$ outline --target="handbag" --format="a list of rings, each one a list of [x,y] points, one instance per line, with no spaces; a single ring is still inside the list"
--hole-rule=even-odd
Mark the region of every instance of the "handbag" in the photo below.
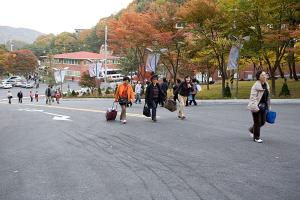
[[[271,124],[274,124],[275,122],[276,116],[276,112],[272,111],[268,111],[266,117],[266,121]]]
[[[172,99],[167,99],[164,104],[164,108],[168,109],[169,111],[173,112],[177,110],[176,101],[175,101]]]
[[[147,117],[151,117],[151,115],[150,108],[146,105],[148,104],[145,104],[143,110],[143,115]]]

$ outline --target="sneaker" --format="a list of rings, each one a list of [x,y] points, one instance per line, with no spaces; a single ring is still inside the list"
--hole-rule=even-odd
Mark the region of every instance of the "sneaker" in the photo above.
[[[156,118],[151,120],[153,120],[153,122],[157,122],[157,119]]]
[[[261,143],[264,141],[261,139],[254,139],[254,142]]]
[[[181,118],[181,116],[178,116],[178,118]]]
[[[183,120],[187,117],[184,116],[182,116],[181,119]]]
[[[125,120],[123,120],[122,123],[125,124],[128,122]]]

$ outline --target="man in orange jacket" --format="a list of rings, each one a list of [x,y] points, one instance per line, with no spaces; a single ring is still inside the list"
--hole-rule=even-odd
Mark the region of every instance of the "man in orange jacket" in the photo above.
[[[134,100],[134,96],[135,96],[131,85],[129,83],[130,80],[129,77],[124,77],[123,79],[123,83],[118,86],[115,96],[115,102],[119,102],[120,105],[122,110],[121,111],[121,115],[120,117],[121,123],[125,124],[127,122],[126,119],[126,107],[129,102],[133,102]]]

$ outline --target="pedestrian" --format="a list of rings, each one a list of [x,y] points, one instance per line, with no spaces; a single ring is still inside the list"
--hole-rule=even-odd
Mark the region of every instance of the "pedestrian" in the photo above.
[[[46,100],[46,104],[47,104],[51,105],[51,87],[49,84],[45,91]]]
[[[22,91],[20,90],[17,95],[19,102],[20,103],[22,103],[23,95]]]
[[[160,86],[162,93],[162,99],[161,104],[162,108],[164,105],[165,100],[166,102],[167,94],[168,87],[169,85],[167,80],[164,76],[163,81]]]
[[[137,81],[137,83],[135,87],[136,100],[135,101],[136,105],[137,103],[141,104],[141,100],[142,86],[140,82],[141,81]]]
[[[176,79],[176,84],[174,84],[173,89],[174,101],[176,102],[177,99],[179,103],[178,95],[178,91],[177,93],[176,91],[179,86],[181,82],[181,80],[180,79]]]
[[[266,118],[266,114],[270,107],[270,97],[269,92],[270,88],[268,83],[267,82],[267,75],[265,71],[259,70],[256,74],[256,80],[257,80],[254,84],[251,89],[250,100],[249,99],[248,109],[251,111],[253,120],[253,126],[249,128],[251,138],[253,138],[253,141],[258,143],[262,143],[263,141],[260,137],[260,128],[265,124]]]
[[[29,94],[31,102],[33,102],[33,93],[31,89],[29,93]]]
[[[175,92],[176,93],[178,93],[178,98],[180,103],[179,108],[179,113],[178,118],[183,119],[187,118],[186,117],[184,112],[184,108],[187,100],[187,98],[192,90],[193,92],[193,87],[192,85],[190,76],[186,76],[184,79],[184,81],[180,84]]]
[[[13,97],[11,91],[9,90],[7,94],[7,96],[9,104],[11,104],[11,100]]]
[[[59,101],[61,97],[61,93],[59,89],[57,89],[55,93],[55,96],[57,104],[59,104]]]
[[[163,92],[158,82],[158,77],[157,75],[153,75],[151,78],[151,83],[147,86],[146,90],[145,99],[145,104],[147,104],[148,108],[152,110],[152,118],[153,122],[156,122],[157,120],[156,115],[157,105],[163,101]]]
[[[35,99],[37,103],[39,99],[39,95],[37,90],[35,93]]]
[[[51,95],[50,99],[54,104],[55,94],[55,88],[54,90],[53,86],[51,86],[51,90],[49,91],[51,91]]]
[[[196,107],[197,103],[195,99],[195,97],[198,91],[197,83],[197,79],[193,78],[195,79],[192,79],[192,85],[193,83],[192,87],[193,85],[193,90],[190,95],[191,97],[191,99],[189,100],[189,104],[190,106],[193,102]]]
[[[134,99],[134,93],[132,87],[129,83],[129,77],[124,77],[123,79],[123,83],[119,85],[118,86],[115,96],[115,102],[119,102],[119,103],[121,107],[121,112],[120,119],[121,123],[125,124],[127,122],[126,119],[126,107],[128,103],[133,101]]]

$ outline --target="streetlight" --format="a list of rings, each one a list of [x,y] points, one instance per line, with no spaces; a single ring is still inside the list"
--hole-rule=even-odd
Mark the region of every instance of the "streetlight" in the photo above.
[[[59,71],[60,76],[61,88],[61,92],[63,95],[63,87],[62,89],[63,85],[62,86],[63,82],[63,78],[62,73],[63,69],[64,71],[70,68],[68,67],[64,67],[66,68],[61,68],[59,69],[55,68],[51,68],[54,70]]]

